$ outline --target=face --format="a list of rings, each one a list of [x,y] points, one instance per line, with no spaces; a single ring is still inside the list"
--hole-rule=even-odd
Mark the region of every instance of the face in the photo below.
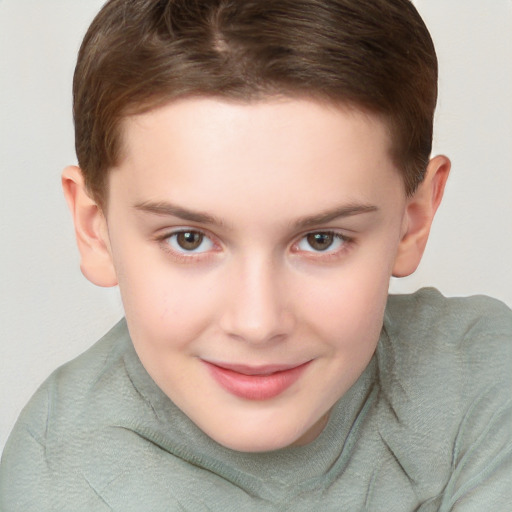
[[[107,220],[110,253],[115,267],[132,339],[141,361],[155,382],[198,427],[219,443],[239,451],[263,451],[308,443],[321,433],[333,405],[360,376],[374,353],[381,329],[389,281],[402,232],[406,200],[402,180],[389,155],[390,143],[385,125],[376,117],[303,99],[271,99],[246,105],[205,98],[180,100],[149,113],[127,119],[124,126],[124,156],[119,166],[110,172]]]

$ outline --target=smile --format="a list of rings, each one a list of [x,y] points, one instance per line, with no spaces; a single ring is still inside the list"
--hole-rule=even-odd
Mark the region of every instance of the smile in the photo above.
[[[213,363],[206,361],[202,361],[206,366],[217,383],[224,389],[235,396],[249,400],[267,400],[276,397],[282,393],[296,382],[307,367],[311,361],[297,365],[269,365],[254,367],[242,365],[233,365],[221,363]]]

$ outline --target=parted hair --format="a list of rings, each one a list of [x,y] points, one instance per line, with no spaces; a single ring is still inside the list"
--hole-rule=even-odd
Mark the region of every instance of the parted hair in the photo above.
[[[238,101],[253,101],[276,95],[307,97],[355,108],[383,117],[391,134],[391,156],[402,174],[406,193],[411,195],[422,180],[431,151],[434,112],[437,98],[437,59],[430,35],[423,21],[410,0],[110,0],[105,4],[88,29],[80,49],[73,82],[73,105],[76,151],[87,189],[100,205],[106,200],[107,172],[122,159],[122,122],[126,117],[149,111],[175,99],[190,96],[212,96]]]

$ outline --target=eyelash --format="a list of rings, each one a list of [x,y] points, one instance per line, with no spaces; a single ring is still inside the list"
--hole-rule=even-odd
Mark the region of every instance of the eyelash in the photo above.
[[[330,230],[318,230],[305,233],[298,240],[292,244],[291,249],[293,253],[301,253],[307,258],[317,260],[330,260],[339,257],[345,253],[355,242],[354,237],[349,237],[338,232]],[[192,233],[201,235],[205,240],[209,240],[213,247],[220,247],[215,241],[214,237],[200,229],[192,228],[181,228],[167,233],[157,238],[166,252],[170,253],[173,257],[181,262],[190,263],[210,257],[212,252],[218,252],[218,250],[209,250],[196,252],[195,250],[188,251],[184,249],[182,250],[177,250],[172,247],[169,241],[172,238],[185,233]],[[320,250],[302,250],[298,248],[299,244],[312,235],[322,235],[330,237],[341,243],[341,247],[335,250],[331,250],[329,245],[324,251]]]
[[[212,236],[199,229],[193,228],[181,228],[167,233],[157,238],[157,239],[161,244],[164,250],[172,255],[172,257],[181,262],[191,263],[199,259],[203,260],[211,255],[212,250],[210,249],[206,251],[186,251],[184,248],[182,251],[174,249],[171,245],[169,241],[171,238],[179,236],[181,234],[192,233],[201,235],[205,240],[209,240],[214,248],[220,246],[214,240]]]
[[[345,254],[355,242],[354,238],[342,234],[336,231],[328,230],[319,230],[317,231],[313,231],[306,233],[299,238],[299,240],[292,245],[292,251],[296,253],[301,253],[305,255],[305,257],[317,260],[321,259],[322,261],[338,258]],[[337,241],[341,244],[341,247],[332,250],[330,245],[324,250],[302,250],[298,247],[300,243],[313,235],[321,235],[333,238],[333,244]]]

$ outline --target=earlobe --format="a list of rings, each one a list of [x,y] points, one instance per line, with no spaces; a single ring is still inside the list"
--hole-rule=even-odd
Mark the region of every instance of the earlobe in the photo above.
[[[441,202],[444,190],[451,166],[450,161],[447,157],[440,155],[430,160],[426,173],[425,178],[416,191],[407,201],[403,222],[402,234],[393,269],[393,277],[404,277],[413,273],[420,263],[428,238],[435,214]]]
[[[110,248],[106,219],[100,207],[89,195],[84,184],[82,173],[78,167],[71,166],[64,169],[62,176],[62,184],[65,197],[73,218],[77,243],[81,258],[80,268],[85,277],[90,281],[98,286],[109,287],[117,285],[117,279]]]

